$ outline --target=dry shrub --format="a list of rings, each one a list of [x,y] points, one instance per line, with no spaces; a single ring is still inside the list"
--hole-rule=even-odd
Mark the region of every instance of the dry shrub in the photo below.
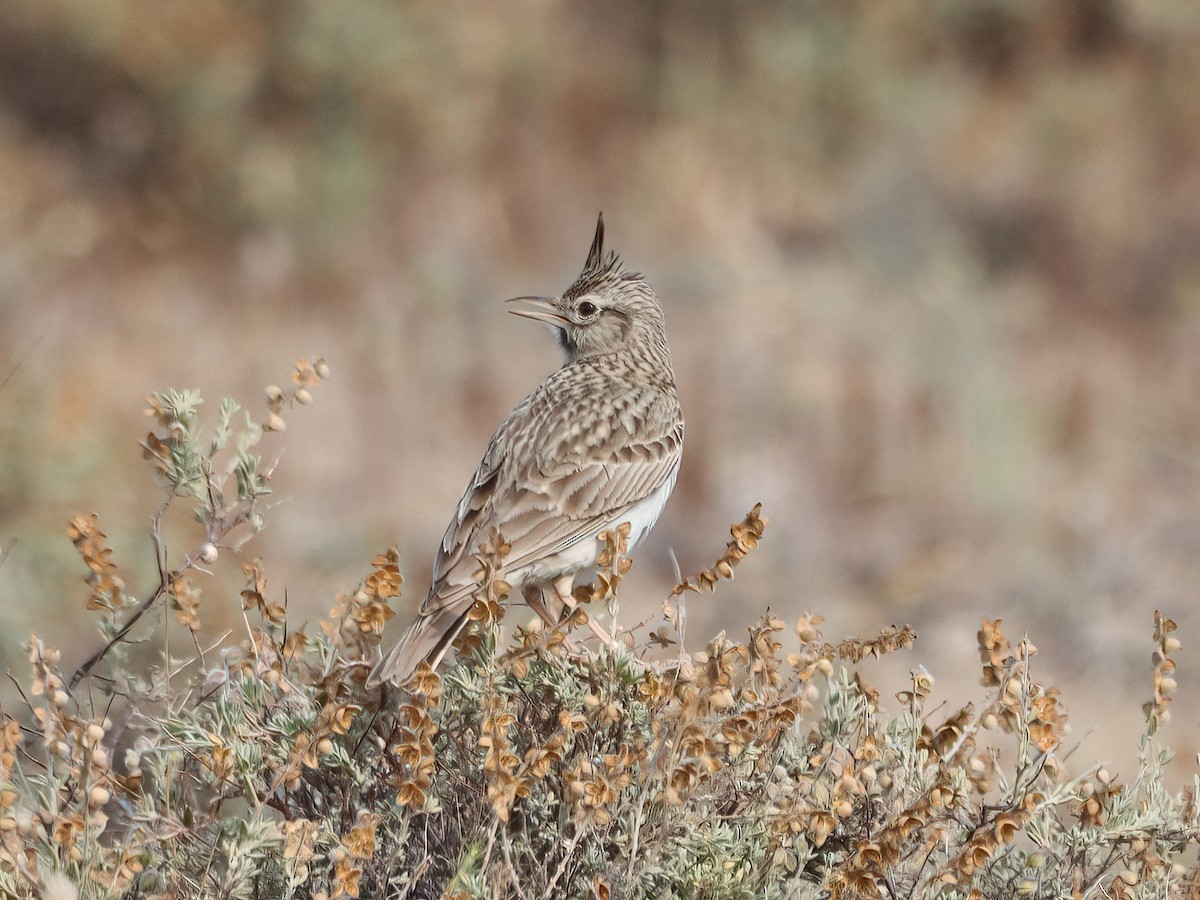
[[[358,587],[338,597],[312,633],[292,628],[259,560],[237,560],[238,544],[259,528],[270,473],[252,452],[267,431],[282,432],[285,405],[309,402],[327,367],[301,360],[289,391],[269,388],[267,420],[236,423],[237,405],[225,400],[212,435],[202,440],[196,392],[166,392],[149,404],[159,429],[145,440],[146,455],[171,502],[191,502],[200,531],[195,551],[174,561],[154,528],[160,580],[141,603],[129,595],[94,516],[75,517],[69,533],[89,570],[86,606],[98,614],[104,647],[68,679],[56,651],[31,637],[23,710],[0,721],[0,894],[13,897],[247,898],[260,897],[830,897],[834,898],[1163,897],[1194,891],[1198,813],[1192,794],[1169,794],[1161,777],[1168,751],[1155,738],[1174,688],[1175,623],[1156,613],[1153,688],[1137,779],[1121,785],[1099,766],[1071,775],[1063,757],[1067,715],[1057,689],[1035,682],[1033,644],[1008,641],[1000,621],[984,621],[978,634],[982,688],[977,703],[947,712],[934,703],[934,678],[919,664],[892,704],[866,682],[858,665],[865,657],[909,650],[917,638],[910,628],[887,628],[871,638],[826,642],[815,614],[791,623],[763,614],[739,641],[721,633],[692,653],[684,643],[687,599],[717,588],[764,536],[760,506],[732,528],[732,539],[715,565],[680,583],[665,601],[661,627],[618,631],[611,647],[577,643],[592,610],[612,610],[628,562],[625,527],[605,534],[599,576],[577,592],[558,629],[519,625],[503,640],[505,542],[498,534],[479,552],[479,602],[453,665],[438,673],[423,664],[405,690],[367,690],[367,675],[402,583],[395,550],[382,552]],[[161,665],[140,672],[122,652],[133,628],[155,602],[168,602],[188,635],[201,633],[204,605],[198,585],[226,555],[243,568],[243,639],[197,651],[190,670],[163,645]]]

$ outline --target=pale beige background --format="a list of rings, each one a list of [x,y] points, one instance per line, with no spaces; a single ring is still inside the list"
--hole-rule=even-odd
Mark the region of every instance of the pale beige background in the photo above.
[[[560,291],[578,273],[600,208],[613,245],[661,293],[689,430],[677,494],[626,584],[626,617],[652,614],[674,579],[668,549],[692,572],[719,554],[729,525],[760,499],[771,522],[764,546],[715,597],[689,604],[694,643],[724,626],[739,634],[762,611],[823,613],[830,639],[909,622],[921,635],[915,651],[866,669],[888,696],[922,662],[950,702],[977,695],[976,627],[996,615],[1042,648],[1035,673],[1062,687],[1082,747],[1073,760],[1115,759],[1128,774],[1150,680],[1151,614],[1160,607],[1180,623],[1180,697],[1165,739],[1180,751],[1175,776],[1189,776],[1199,742],[1200,428],[1200,15],[1191,4],[1126,0],[845,4],[661,1],[630,8],[588,3],[244,3],[239,0],[7,0],[0,14],[0,664],[20,668],[20,636],[34,630],[77,660],[93,647],[79,564],[64,534],[72,513],[97,511],[136,594],[153,577],[146,527],[158,499],[138,450],[150,390],[186,385],[253,403],[301,355],[325,355],[334,374],[267,453],[282,454],[269,530],[251,546],[298,620],[313,616],[366,571],[372,554],[398,542],[411,605],[423,595],[434,545],[495,424],[558,360],[548,336],[503,311],[506,296]],[[239,624],[234,592],[210,585],[203,613],[214,631]],[[217,575],[236,589],[241,563],[223,557]]]

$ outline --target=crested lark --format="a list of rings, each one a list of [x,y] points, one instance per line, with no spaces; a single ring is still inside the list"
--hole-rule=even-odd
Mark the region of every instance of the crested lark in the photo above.
[[[600,550],[599,533],[630,522],[630,549],[653,527],[673,488],[680,464],[684,430],[665,334],[664,316],[654,293],[640,275],[625,271],[615,253],[604,254],[601,217],[582,273],[560,298],[516,298],[526,306],[511,312],[551,325],[565,356],[565,364],[511,411],[492,439],[446,531],[435,560],[432,586],[416,621],[372,673],[371,682],[404,683],[423,659],[436,667],[467,622],[478,592],[476,555],[496,528],[511,548],[498,575],[522,593],[528,605],[551,625],[558,624],[544,606],[547,588],[561,601],[569,599],[576,577],[592,578]]]

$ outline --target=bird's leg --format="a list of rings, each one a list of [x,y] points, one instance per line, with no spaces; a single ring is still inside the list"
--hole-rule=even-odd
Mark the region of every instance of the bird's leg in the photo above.
[[[561,618],[551,613],[546,604],[542,586],[527,583],[522,590],[524,600],[527,606],[537,614],[552,632],[558,630],[562,624]],[[563,635],[563,647],[573,656],[578,656],[586,652],[585,648]]]
[[[574,610],[578,604],[572,595],[574,576],[569,574],[556,579],[552,584],[556,596],[562,603],[565,609]],[[616,642],[611,634],[596,622],[590,612],[587,616],[587,624],[594,634],[603,644],[611,649],[616,646]]]
[[[553,615],[545,604],[545,598],[541,587],[533,584],[526,584],[522,591],[526,605],[536,613],[550,629],[557,629],[560,624],[560,618]]]

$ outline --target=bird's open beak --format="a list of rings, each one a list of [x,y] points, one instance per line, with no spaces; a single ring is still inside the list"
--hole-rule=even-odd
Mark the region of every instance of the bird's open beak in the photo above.
[[[540,297],[518,297],[505,301],[509,303],[519,302],[527,305],[524,309],[516,308],[508,310],[513,314],[546,323],[559,328],[563,328],[572,324],[567,318],[560,313],[552,298]]]

